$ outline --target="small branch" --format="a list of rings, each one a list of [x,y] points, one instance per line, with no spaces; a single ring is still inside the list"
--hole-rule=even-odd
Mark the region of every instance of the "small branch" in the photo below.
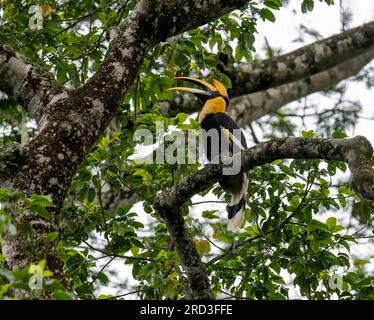
[[[105,211],[103,206],[102,197],[102,186],[101,184],[97,191],[97,195],[99,203],[104,226],[104,236],[111,251],[112,252],[114,253],[115,251],[112,246],[112,244],[109,238],[108,226],[107,223],[105,215]]]
[[[98,12],[103,10],[110,6],[111,6],[117,2],[118,1],[114,1],[97,8],[90,12],[89,12],[86,14],[76,18],[68,19],[50,20],[56,22],[75,21],[66,27],[62,29],[55,34],[51,36],[48,40],[50,40],[56,37],[62,33],[65,32],[74,27],[79,23],[80,23],[88,18],[92,17],[94,15]]]
[[[152,262],[163,262],[166,260],[162,259],[156,259],[140,257],[130,256],[122,255],[112,252],[108,252],[104,250],[93,246],[86,241],[83,241],[84,244],[94,251],[95,251],[99,252],[103,254],[107,257],[111,257],[115,258],[133,260],[143,261]]]
[[[99,277],[104,271],[107,266],[116,258],[114,257],[112,257],[109,261],[104,264],[104,265],[100,270],[86,286],[78,292],[78,296],[79,295],[85,291],[85,290],[90,288]]]
[[[123,297],[134,294],[150,291],[154,291],[153,290],[152,288],[145,288],[147,289],[143,289],[137,290],[123,294],[115,296],[109,297],[105,299],[101,299],[104,300],[112,300]]]
[[[242,241],[242,242],[235,244],[235,246],[232,246],[223,253],[213,258],[208,262],[206,263],[206,267],[213,265],[216,262],[220,260],[228,254],[234,254],[233,250],[245,244],[261,238],[265,238],[266,236],[282,229],[286,224],[290,223],[292,218],[297,214],[302,207],[302,204],[305,200],[305,196],[306,198],[307,190],[304,194],[303,198],[300,202],[297,208],[283,221],[277,226],[270,230],[266,232],[262,232],[259,234]]]
[[[234,298],[238,300],[251,300],[253,299],[241,296],[237,296],[229,293],[217,288],[215,288],[215,289],[223,294],[224,294],[232,298]]]

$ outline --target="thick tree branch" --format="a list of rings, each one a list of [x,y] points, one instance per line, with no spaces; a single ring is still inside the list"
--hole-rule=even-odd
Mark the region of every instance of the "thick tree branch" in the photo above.
[[[373,153],[373,149],[369,141],[365,137],[358,136],[348,139],[310,139],[291,137],[283,139],[266,141],[249,148],[241,153],[241,171],[245,172],[256,166],[267,164],[279,159],[310,159],[333,160],[342,161],[347,163],[351,171],[352,179],[351,177],[352,184],[355,188],[364,198],[374,200],[374,170],[371,165],[371,157]],[[222,173],[222,165],[218,164],[208,164],[202,169],[197,171],[193,174],[184,178],[168,192],[160,195],[157,200],[157,208],[169,208],[170,215],[175,208],[179,207],[194,195],[202,191],[212,184],[217,182]]]
[[[19,103],[25,110],[29,112],[32,117],[38,118],[42,117],[42,113],[46,112],[46,107],[55,95],[62,92],[63,88],[57,84],[52,75],[40,67],[26,61],[10,48],[8,46],[0,44],[0,90]]]
[[[285,139],[275,140],[260,143],[246,150],[241,153],[241,171],[245,172],[256,166],[272,162],[278,159],[313,159],[345,161],[350,168],[352,184],[359,194],[368,199],[374,200],[374,170],[371,165],[371,160],[373,149],[370,143],[365,137],[358,136],[350,139],[309,139],[290,137]],[[208,280],[193,244],[188,233],[186,232],[180,207],[194,195],[202,191],[212,184],[216,183],[221,176],[223,167],[219,164],[210,164],[190,175],[184,178],[176,185],[159,196],[154,204],[154,208],[161,214],[167,225],[173,241],[185,267],[192,288],[196,294],[202,293],[209,294],[208,285]]]
[[[110,45],[101,67],[85,85],[82,89],[84,95],[100,100],[103,104],[105,109],[111,114],[132,84],[136,76],[137,71],[149,49],[157,43],[182,32],[197,27],[233,10],[238,9],[247,4],[248,0],[215,0],[197,1],[193,0],[183,1],[141,0],[134,10],[119,27],[118,31]]]
[[[223,69],[231,79],[233,83],[233,88],[232,92],[233,96],[237,96],[270,88],[301,79],[326,70],[352,58],[366,51],[374,45],[374,21],[361,26],[313,43],[281,56],[270,59],[254,61],[250,63],[241,64],[237,67],[230,65]]]
[[[119,31],[111,43],[104,60],[97,73],[80,89],[68,91],[56,85],[52,78],[40,69],[23,61],[11,50],[3,46],[0,47],[0,89],[18,101],[38,121],[39,133],[23,150],[24,162],[21,169],[3,184],[28,195],[33,193],[52,194],[55,206],[52,221],[48,222],[39,217],[25,214],[16,216],[13,222],[18,226],[30,224],[35,231],[38,249],[45,249],[47,253],[47,266],[57,277],[61,277],[61,266],[54,252],[54,243],[44,243],[44,234],[58,230],[56,218],[72,179],[78,167],[114,114],[123,97],[128,91],[148,50],[156,43],[186,30],[194,28],[228,12],[246,4],[248,0],[176,0],[172,1],[150,0],[140,0],[133,11],[119,27]],[[261,144],[243,153],[243,171],[255,165],[260,165],[270,159],[269,154],[276,158],[288,156],[307,158],[320,157],[325,159],[347,160],[352,171],[353,183],[360,192],[370,198],[373,194],[372,185],[372,169],[361,153],[361,142],[368,156],[372,151],[364,137],[355,140],[356,145],[346,144],[346,140],[317,140],[308,141],[294,139]],[[183,180],[169,194],[160,196],[155,206],[165,220],[174,243],[180,255],[189,278],[193,298],[212,298],[209,282],[191,238],[184,225],[183,217],[179,212],[178,203],[183,203],[187,197],[218,180],[222,168],[218,166],[208,166]],[[23,267],[38,256],[30,253],[24,234],[20,233],[16,237],[6,234],[2,246],[6,262],[12,269]],[[337,51],[350,45],[364,49],[366,41],[355,37],[353,41],[340,41]],[[335,50],[332,46],[319,45],[315,48],[321,57]],[[310,68],[310,59],[305,62],[300,56],[296,63],[307,72],[317,72]],[[287,77],[282,80],[277,78],[273,82],[280,85]],[[261,76],[256,76],[257,86],[261,85]],[[284,74],[284,70],[277,70],[278,64],[275,68],[279,74]],[[342,53],[345,59],[350,59],[349,54]],[[321,64],[318,59],[314,59],[317,65]],[[299,71],[297,77],[303,77]],[[352,163],[360,163],[359,167]]]
[[[239,126],[243,126],[247,125],[251,122],[258,119],[263,116],[274,112],[286,104],[304,97],[315,92],[328,90],[333,87],[341,81],[355,75],[374,58],[374,46],[364,53],[357,56],[323,72],[318,73],[297,81],[281,85],[267,90],[259,91],[246,95],[239,96],[231,100],[229,114],[235,120]]]
[[[51,257],[47,259],[47,266],[57,277],[61,276],[61,265],[55,255],[53,243],[46,244],[42,241],[46,233],[58,230],[57,217],[71,182],[84,157],[88,153],[115,113],[124,95],[128,92],[149,49],[158,42],[184,31],[196,27],[246,4],[249,0],[176,0],[172,1],[156,0],[140,0],[132,12],[119,27],[119,31],[111,43],[101,67],[87,82],[84,86],[76,90],[64,90],[56,86],[49,76],[18,58],[12,50],[2,46],[0,52],[0,89],[13,97],[28,110],[37,121],[40,133],[23,148],[24,163],[21,170],[2,183],[2,185],[28,194],[51,194],[55,206],[52,212],[53,221],[48,222],[38,217],[25,214],[17,216],[13,221],[17,227],[27,224],[33,225],[39,249],[44,248]],[[36,257],[30,253],[23,234],[19,233],[15,237],[6,233],[2,247],[6,262],[11,269],[23,267]]]
[[[210,283],[208,277],[195,246],[191,236],[185,225],[184,219],[179,207],[175,206],[171,207],[159,201],[154,204],[154,207],[164,220],[168,229],[168,231],[174,246],[182,262],[183,267],[187,275],[189,283],[189,294],[191,299],[213,299],[214,297],[210,287]]]
[[[229,114],[235,120],[239,127],[243,127],[260,118],[265,115],[273,113],[288,103],[302,98],[310,94],[320,91],[324,91],[335,86],[341,81],[355,75],[374,58],[374,47],[372,47],[365,52],[334,67],[301,80],[285,84],[274,88],[236,97],[230,101]],[[160,111],[166,115],[174,115],[180,112],[185,112],[189,113],[200,110],[200,103],[192,94],[177,94],[173,100],[169,101],[163,101],[160,107]],[[126,194],[125,202],[129,195]]]
[[[104,61],[96,74],[81,89],[59,92],[53,95],[54,81],[39,69],[20,60],[13,51],[3,46],[0,52],[2,57],[1,82],[5,90],[27,104],[29,111],[43,109],[43,113],[36,112],[40,132],[25,148],[26,170],[13,178],[16,188],[27,193],[52,194],[57,208],[61,205],[72,178],[82,160],[112,118],[123,96],[131,86],[138,69],[151,46],[158,42],[185,30],[196,27],[232,10],[242,6],[248,2],[243,0],[175,1],[162,1],[140,0],[132,12],[119,27],[119,31],[110,45]],[[49,100],[41,105],[35,107],[33,103],[40,98]],[[13,78],[16,84],[20,81],[19,85],[11,86]]]
[[[57,208],[62,202],[63,198],[77,167],[112,118],[123,96],[131,86],[138,69],[151,46],[167,37],[197,26],[241,6],[247,2],[243,0],[229,1],[218,0],[200,1],[158,1],[142,0],[120,26],[117,35],[111,43],[105,58],[98,72],[80,89],[62,92],[54,96],[43,109],[44,113],[36,119],[39,125],[40,132],[29,144],[26,149],[26,156],[30,163],[28,169],[27,178],[23,177],[22,181],[30,184],[21,188],[27,192],[44,193],[52,194],[56,202]],[[188,12],[194,12],[188,16]],[[58,171],[64,174],[56,174]]]
[[[257,60],[250,63],[242,63],[237,66],[227,59],[222,59],[218,67],[222,72],[229,76],[232,82],[231,98],[239,97],[245,95],[248,101],[249,94],[260,92],[250,96],[252,110],[260,107],[264,100],[270,98],[270,104],[276,103],[271,94],[282,97],[280,101],[284,100],[283,105],[313,92],[324,90],[324,86],[317,87],[319,80],[330,87],[342,80],[352,76],[373,59],[374,34],[374,21],[361,26],[300,48],[284,55],[265,60]],[[187,94],[178,94],[170,101],[162,101],[160,110],[163,114],[173,116],[180,112],[189,113],[200,110],[196,99]],[[248,124],[249,120],[243,120],[242,124]],[[274,111],[277,107],[273,106],[269,112]],[[266,90],[273,88],[278,91]],[[282,106],[280,102],[278,107]]]

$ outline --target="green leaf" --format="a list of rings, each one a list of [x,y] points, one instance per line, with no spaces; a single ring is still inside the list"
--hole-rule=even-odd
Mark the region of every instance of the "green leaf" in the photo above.
[[[176,121],[177,119],[176,123],[181,123],[185,122],[186,118],[187,120],[188,115],[184,113],[178,113],[176,116]]]
[[[202,217],[208,219],[219,219],[219,217],[214,214],[217,213],[218,210],[206,210],[202,212]]]
[[[106,300],[110,299],[114,297],[113,295],[100,294],[96,299],[99,300]]]
[[[57,300],[75,300],[75,298],[72,294],[65,291],[58,290],[53,292],[53,297]]]
[[[345,229],[342,225],[335,225],[331,231],[333,232],[331,233],[336,233],[341,231]]]
[[[55,240],[58,236],[58,232],[51,232],[47,234],[46,240],[47,242],[51,242]]]
[[[349,136],[344,132],[342,131],[334,131],[332,134],[332,138],[345,138]]]
[[[276,19],[274,15],[269,9],[265,8],[264,8],[259,11],[260,18],[261,17],[264,21],[267,20],[268,20],[272,22],[275,22]]]
[[[142,242],[134,238],[130,238],[132,239],[130,240],[133,245],[139,248],[143,248],[144,246]]]
[[[211,246],[209,241],[207,240],[194,240],[194,243],[197,250],[200,256],[202,256],[208,254],[211,250]]]
[[[341,243],[340,244],[345,247],[348,252],[350,252],[350,247],[348,243],[344,240],[343,240],[339,242]]]
[[[265,5],[272,9],[279,10],[282,6],[282,2],[279,0],[266,0],[264,1],[264,5]]]
[[[176,291],[176,289],[178,285],[178,281],[175,279],[170,279],[170,278],[165,281],[164,293],[167,298],[173,298]]]
[[[302,13],[307,13],[309,11],[313,11],[314,7],[314,1],[312,0],[303,0],[302,4],[301,5]]]
[[[320,248],[320,242],[316,240],[312,240],[314,241],[311,241],[311,248],[314,252],[318,252]]]
[[[89,202],[93,202],[95,198],[96,194],[96,193],[95,189],[91,188],[89,188],[87,194],[87,198]]]
[[[355,267],[358,268],[359,268],[366,264],[370,263],[370,261],[369,260],[359,259],[355,259],[354,262],[353,261]]]
[[[334,217],[329,217],[326,221],[326,225],[327,225],[329,230],[332,231],[336,225],[336,218]]]
[[[61,84],[63,84],[67,82],[69,78],[68,79],[68,75],[67,70],[59,69],[57,71],[57,81]]]
[[[0,286],[0,298],[4,297],[3,296],[8,290],[11,286],[11,285],[9,282],[8,284],[4,284]]]
[[[303,129],[302,133],[302,137],[312,139],[316,136],[315,135],[313,130],[308,131],[304,131]]]
[[[43,218],[47,220],[51,220],[51,215],[48,210],[44,207],[37,205],[33,205],[33,204],[29,206],[29,210],[32,212],[37,214]]]
[[[281,270],[281,266],[280,265],[277,261],[272,261],[274,262],[271,262],[269,266],[278,274],[279,274]]]
[[[52,199],[48,194],[48,196],[42,195],[33,194],[28,200],[28,201],[30,204],[39,206],[44,207],[54,207],[54,205]]]

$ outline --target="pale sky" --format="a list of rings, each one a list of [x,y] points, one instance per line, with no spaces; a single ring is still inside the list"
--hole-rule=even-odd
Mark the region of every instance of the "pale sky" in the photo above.
[[[291,0],[289,6],[285,9],[276,12],[276,22],[272,23],[260,21],[257,28],[259,33],[256,37],[255,45],[257,50],[263,48],[264,44],[264,37],[266,37],[272,47],[281,48],[283,53],[297,49],[304,44],[292,41],[300,35],[297,30],[299,25],[303,24],[308,27],[316,30],[325,38],[341,32],[339,1],[334,1],[338,4],[330,6],[315,0],[315,9],[310,13],[306,14],[302,14],[300,10],[300,1]],[[353,14],[353,19],[349,27],[352,28],[374,20],[374,0],[343,0],[344,7],[350,8]],[[361,101],[363,108],[363,115],[367,117],[374,117],[373,103],[374,101],[374,91],[367,89],[363,83],[351,83],[348,88],[347,96],[352,100],[357,100]],[[369,121],[364,120],[360,120],[355,131],[355,135],[364,135],[374,144],[374,130],[370,130],[373,124]],[[324,98],[317,93],[310,97],[318,99]],[[306,40],[305,45],[314,41],[309,36]],[[296,15],[292,14],[292,10],[296,10]],[[370,64],[374,67],[374,61]]]

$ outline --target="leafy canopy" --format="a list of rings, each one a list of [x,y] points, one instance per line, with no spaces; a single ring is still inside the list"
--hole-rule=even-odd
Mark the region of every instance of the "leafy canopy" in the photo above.
[[[111,285],[110,267],[114,260],[119,261],[123,270],[130,270],[134,284],[117,284],[119,298],[134,290],[143,299],[185,298],[186,280],[180,260],[171,243],[164,223],[151,207],[155,197],[197,169],[198,165],[141,164],[129,159],[136,149],[133,137],[135,129],[148,128],[156,136],[155,122],[162,121],[166,126],[183,130],[199,128],[197,122],[181,113],[169,118],[160,113],[158,101],[173,98],[165,89],[173,85],[172,77],[177,74],[219,79],[230,89],[230,79],[218,70],[219,54],[225,54],[236,62],[250,61],[255,53],[254,43],[258,18],[274,22],[282,4],[281,0],[250,1],[248,9],[231,13],[197,29],[181,34],[155,46],[149,53],[140,69],[137,78],[110,125],[82,164],[72,184],[59,217],[60,230],[46,235],[46,241],[57,242],[57,254],[64,264],[64,276],[74,294],[69,293],[45,268],[45,253],[38,250],[31,226],[25,225],[23,230],[16,230],[11,217],[27,209],[47,220],[52,218],[48,210],[54,206],[49,196],[33,195],[29,197],[3,189],[0,190],[0,202],[5,205],[0,211],[0,232],[26,232],[30,249],[40,263],[12,272],[5,268],[4,257],[0,254],[0,297],[8,295],[10,287],[30,290],[28,283],[38,266],[42,270],[45,289],[53,292],[55,298],[109,299],[114,297],[100,294],[102,287]],[[350,231],[339,222],[340,213],[348,211],[353,202],[363,205],[353,190],[345,186],[333,188],[331,178],[347,169],[343,163],[314,161],[279,161],[253,169],[248,174],[250,183],[244,227],[239,235],[228,232],[219,210],[207,210],[189,200],[182,208],[189,231],[204,262],[215,294],[254,299],[288,299],[289,287],[285,275],[293,275],[293,286],[299,289],[302,296],[312,299],[328,299],[332,297],[373,299],[373,278],[363,270],[367,260],[356,259],[349,254],[358,234]],[[107,49],[109,31],[126,18],[136,5],[136,1],[28,1],[1,1],[0,42],[9,45],[35,64],[39,64],[54,74],[58,82],[70,88],[77,88],[98,69]],[[14,102],[4,97],[0,101],[0,142],[6,144],[21,140],[26,123],[28,137],[37,133],[29,119]],[[284,115],[280,113],[262,120],[269,138],[293,134],[298,127]],[[341,137],[353,122],[342,119],[331,129],[330,125],[321,126],[318,136]],[[43,12],[42,29],[31,29],[28,25],[30,17],[29,8],[37,3]],[[216,261],[211,260],[221,252],[218,248],[229,247],[234,240],[237,244],[233,250]],[[314,0],[304,0],[300,2],[302,13],[314,10]],[[211,193],[223,198],[223,189],[215,186],[203,192],[201,196]],[[139,205],[134,206],[134,201],[140,201],[148,219],[139,214]],[[312,139],[316,133],[307,130],[301,135]],[[331,279],[342,279],[341,285],[331,285]],[[365,220],[367,228],[372,228],[372,220]],[[372,204],[365,204],[363,211],[372,209]],[[93,245],[99,234],[102,241]],[[40,292],[33,290],[31,294],[37,296]],[[327,218],[321,218],[321,213],[327,213]],[[334,1],[324,0],[330,6]]]

